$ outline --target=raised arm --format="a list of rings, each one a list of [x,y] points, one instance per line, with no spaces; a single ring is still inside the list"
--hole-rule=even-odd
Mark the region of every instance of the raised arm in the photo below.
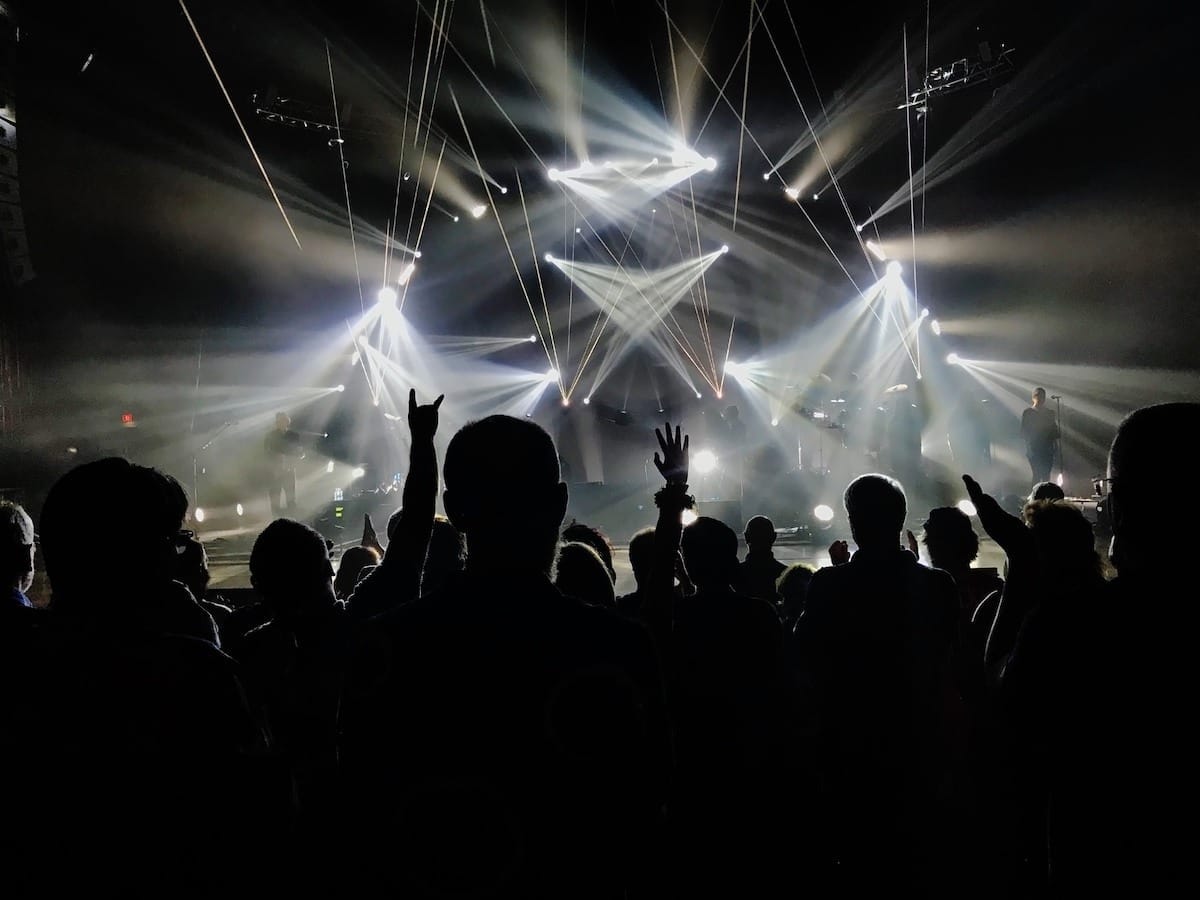
[[[415,390],[410,390],[408,414],[411,442],[409,467],[402,494],[402,509],[389,520],[388,534],[389,542],[381,563],[356,589],[350,600],[350,610],[358,619],[366,618],[419,597],[422,572],[434,523],[438,485],[437,456],[434,446],[443,394],[430,404],[417,405]]]
[[[687,494],[689,463],[689,436],[682,435],[679,425],[673,430],[668,422],[664,433],[656,428],[655,432],[661,451],[654,454],[655,465],[666,483],[655,495],[655,502],[659,510],[655,533],[654,552],[650,589],[643,603],[642,614],[660,646],[665,648],[672,629],[672,609],[676,571],[683,566],[680,556],[683,511],[695,505],[693,499]]]

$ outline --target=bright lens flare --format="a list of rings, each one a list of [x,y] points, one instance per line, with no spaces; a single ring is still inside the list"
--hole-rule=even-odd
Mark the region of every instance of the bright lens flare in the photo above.
[[[385,286],[378,291],[377,295],[377,299],[380,304],[388,304],[393,303],[397,300],[398,295],[395,289],[389,286]]]
[[[206,516],[204,508],[196,508],[194,511],[194,516],[195,520],[199,523],[204,523]]]
[[[355,479],[363,477],[365,474],[365,469],[362,467],[354,467],[351,472],[351,476]]]
[[[814,518],[823,523],[827,523],[833,520],[835,514],[833,508],[826,504],[820,504],[814,508],[813,512]]]
[[[681,518],[681,522],[685,527],[695,522],[699,515],[693,510],[689,509],[685,509],[682,513]]]
[[[711,473],[716,469],[718,461],[717,456],[710,450],[699,450],[692,459],[692,467],[697,473],[702,475]]]
[[[946,358],[946,362],[950,365],[955,365],[959,364],[960,360],[959,356],[955,353],[949,353]]]
[[[471,215],[476,219],[482,218],[482,217],[486,212],[488,208],[486,204],[479,204],[471,208]]]
[[[972,517],[977,515],[977,510],[974,504],[969,499],[962,499],[957,504],[957,508],[966,515]]]

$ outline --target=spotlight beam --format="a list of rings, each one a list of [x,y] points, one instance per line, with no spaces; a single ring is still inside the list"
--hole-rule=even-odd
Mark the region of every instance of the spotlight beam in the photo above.
[[[210,54],[184,1],[179,0],[182,11],[212,71],[261,173],[288,229],[298,248],[303,249],[297,234],[290,221],[278,195],[229,94]]]
[[[361,274],[348,184],[348,180],[340,128],[340,120],[329,41],[326,41],[327,62],[329,75],[341,174],[343,182],[347,213],[347,217],[358,290],[360,298],[360,307],[365,310],[365,301],[363,295]]]
[[[550,335],[555,371],[561,373],[559,358],[557,350],[552,321],[541,275],[539,262],[525,199],[522,181],[518,170],[514,169],[517,186],[530,244],[535,273],[546,317],[547,329]],[[562,378],[560,374],[557,380],[560,392],[565,399],[569,394],[563,393]]]

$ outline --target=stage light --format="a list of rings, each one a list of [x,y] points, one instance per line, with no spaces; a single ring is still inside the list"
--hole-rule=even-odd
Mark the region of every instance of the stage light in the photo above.
[[[474,218],[477,219],[481,218],[487,211],[487,204],[479,204],[471,208],[471,213]]]
[[[373,401],[373,406],[377,407],[380,405],[380,401],[378,397],[375,397]]]
[[[772,418],[771,422],[771,426],[776,428],[779,424],[779,419],[777,418]]]
[[[354,366],[358,364],[360,359],[360,354],[356,349],[352,354],[350,361],[351,366]]]
[[[204,523],[206,515],[204,509],[197,507],[194,511],[194,516],[195,520],[199,523]]]
[[[901,264],[897,261],[893,260],[887,263],[886,271],[889,276],[897,277],[901,274],[902,268]]]
[[[237,503],[235,508],[237,516],[242,517],[244,514],[244,509],[243,504]]]
[[[458,215],[453,215],[452,220],[456,223],[460,221],[460,219]]]
[[[549,263],[554,263],[554,256],[549,252],[544,253],[544,260]]]
[[[565,408],[570,407],[570,401],[568,397],[563,397],[561,401],[561,405]]]
[[[949,353],[946,358],[946,362],[950,365],[958,365],[960,361],[959,356],[955,353]]]
[[[398,282],[401,286],[407,283],[415,271],[415,264],[410,262],[410,263],[406,265],[399,275]]]
[[[799,194],[799,190],[794,187],[787,187],[784,192],[786,196],[790,199],[794,201],[798,199]]]
[[[695,394],[696,399],[701,399],[702,397],[701,393],[697,391]]]
[[[698,518],[698,514],[692,509],[686,509],[682,511],[681,518],[681,524],[685,527],[695,522]]]
[[[409,181],[411,173],[405,172],[403,175],[403,180],[405,181]]]
[[[326,469],[325,470],[327,474],[331,474],[334,470],[334,462],[331,458],[327,463]]]
[[[718,458],[711,450],[699,450],[692,459],[692,468],[699,474],[704,475],[712,472],[717,468]]]
[[[503,195],[507,193],[507,188],[503,186],[502,185],[499,189],[500,193]]]
[[[865,226],[861,224],[856,226],[856,232],[860,234],[863,230]]]
[[[769,181],[771,174],[770,172],[764,172],[762,175],[762,179],[765,181]]]
[[[377,301],[381,304],[386,304],[393,303],[398,299],[398,294],[395,289],[389,286],[385,286],[377,292]]]
[[[554,382],[558,380],[560,375],[559,371],[555,368],[551,368],[546,373],[544,377],[544,381],[549,382]]]
[[[581,229],[580,227],[576,227],[575,232],[577,234],[581,234]]]
[[[818,193],[814,193],[811,198],[815,201],[820,199],[820,195]]]
[[[354,467],[351,472],[351,477],[355,479],[363,477],[366,473],[364,467]]]
[[[942,331],[940,324],[938,320],[934,319],[931,323],[931,329],[934,335],[941,335]]]
[[[977,516],[977,510],[974,504],[968,499],[962,499],[957,504],[957,508],[963,513],[968,516]]]
[[[422,251],[418,250],[413,253],[413,254],[415,258],[421,258],[422,256]]]
[[[927,318],[930,314],[929,308],[924,308],[921,310],[920,317],[922,319]]]
[[[650,165],[655,166],[659,164],[659,159],[656,157],[651,160]]]
[[[528,342],[532,343],[536,343],[537,341],[537,336],[535,335],[530,335],[528,339]]]
[[[826,504],[818,504],[813,511],[813,515],[816,520],[822,523],[828,523],[832,521],[835,515],[833,508]]]
[[[723,394],[721,391],[717,391],[715,395],[717,399],[723,399]]]
[[[721,246],[720,251],[723,255],[724,254],[728,253],[730,248],[727,244],[725,244]]]
[[[887,258],[882,248],[875,241],[869,240],[865,244],[866,248],[881,262],[886,262]]]
[[[560,178],[560,174],[558,170],[554,168],[547,169],[547,176],[549,180],[553,182],[557,182]]]
[[[1060,488],[1064,486],[1064,475],[1060,472],[1055,480],[1057,484]]]
[[[704,160],[705,164],[706,171],[714,171],[717,167],[717,160],[713,157],[709,157]]]
[[[585,397],[583,400],[584,405],[589,405],[590,403],[590,397]]]
[[[340,393],[345,391],[345,385],[343,384],[338,384],[335,390]]]

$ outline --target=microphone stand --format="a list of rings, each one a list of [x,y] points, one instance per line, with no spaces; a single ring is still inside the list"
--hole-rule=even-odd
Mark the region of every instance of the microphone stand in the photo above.
[[[198,463],[199,455],[210,448],[224,433],[236,423],[232,421],[225,421],[212,435],[209,440],[196,450],[193,455],[192,503],[194,508],[200,506],[198,485],[199,467]]]

